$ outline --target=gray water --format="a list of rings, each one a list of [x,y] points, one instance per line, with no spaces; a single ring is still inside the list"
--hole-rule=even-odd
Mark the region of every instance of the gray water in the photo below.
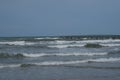
[[[120,39],[96,39],[98,40],[93,39],[89,39],[85,38],[81,40],[82,39],[63,39],[59,37],[26,37],[20,38],[0,38],[0,80],[120,80]],[[99,48],[88,48],[84,46],[89,43],[92,44],[99,44],[103,47]]]

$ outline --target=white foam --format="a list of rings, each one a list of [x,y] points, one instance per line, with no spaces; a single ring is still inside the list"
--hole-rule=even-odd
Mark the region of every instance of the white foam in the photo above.
[[[102,46],[106,46],[111,47],[120,46],[120,44],[110,43],[112,44],[101,44]]]
[[[95,62],[115,62],[120,61],[120,58],[101,58],[97,59],[92,59],[84,60],[70,61],[50,61],[52,62],[49,61],[37,63],[33,63],[36,65],[43,66],[48,66],[52,65],[50,66],[55,65],[67,65],[78,64],[82,63]]]
[[[61,56],[90,56],[101,55],[99,56],[103,55],[107,55],[107,53],[65,53],[67,54],[63,53],[58,53],[60,54],[54,54],[52,55]]]
[[[4,66],[0,65],[0,69],[4,68]]]
[[[54,39],[52,40],[56,39],[60,39],[56,37],[57,38],[53,37],[55,38],[49,37],[45,37],[43,38],[34,38],[39,40],[48,39]]]
[[[67,45],[51,45],[47,47],[54,48],[67,48],[69,46]]]
[[[53,44],[57,44],[55,45],[50,45],[49,47],[57,48],[61,48],[74,47],[74,46],[78,47],[82,47],[87,43],[99,43],[103,45],[104,46],[120,46],[120,44],[118,42],[120,42],[120,39],[114,39],[116,40],[112,39],[106,39],[104,40],[89,40],[75,41],[68,41],[62,40],[64,41],[58,40],[51,43]],[[117,42],[118,44],[115,43]]]
[[[57,44],[69,44],[77,42],[75,41],[68,41],[62,40],[64,41],[60,40],[55,41],[56,43]]]
[[[11,68],[20,67],[20,64],[8,64],[6,65],[0,65],[0,69],[5,68]]]
[[[35,54],[31,54],[23,53],[24,56],[29,57],[38,57],[51,56],[98,56],[107,55],[109,53],[104,52],[102,53],[98,52],[100,53],[95,53],[89,52],[87,53],[53,53],[49,54],[51,53],[47,54],[45,53]]]
[[[120,39],[106,39],[104,40],[86,40],[80,41],[76,41],[76,43],[111,43],[116,42],[120,42]]]
[[[120,58],[114,58],[110,57],[112,58],[105,58],[93,59],[87,61],[98,62],[111,62],[120,61]]]
[[[24,45],[25,43],[25,41],[13,41],[9,42],[0,42],[0,44],[4,44],[13,45]]]
[[[74,64],[81,63],[85,63],[85,61],[50,61],[52,62],[48,61],[49,62],[45,61],[47,62],[35,63],[33,64],[41,66],[46,66],[59,65],[63,65]]]
[[[4,44],[13,45],[18,45],[22,46],[27,45],[34,45],[36,43],[22,41],[10,41],[8,42],[0,42],[0,44]]]
[[[46,38],[33,38],[39,40],[41,40]]]
[[[22,54],[26,57],[40,57],[48,55],[49,54],[43,54],[45,53],[39,54],[30,54],[24,53]]]
[[[54,48],[63,48],[76,47],[82,47],[86,44],[70,44],[72,45],[69,44],[67,45],[50,45],[47,47]]]

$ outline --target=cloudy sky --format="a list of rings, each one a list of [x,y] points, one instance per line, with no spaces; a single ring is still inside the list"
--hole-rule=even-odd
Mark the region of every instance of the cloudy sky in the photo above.
[[[0,36],[46,36],[53,35],[51,36],[58,35],[66,35],[93,34],[120,34],[120,0],[0,0]]]

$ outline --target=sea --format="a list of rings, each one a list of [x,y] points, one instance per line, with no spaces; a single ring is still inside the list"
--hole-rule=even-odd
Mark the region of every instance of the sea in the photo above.
[[[0,80],[120,80],[120,36],[113,36],[115,35],[110,36],[98,35],[99,36],[94,35],[90,36],[91,35],[87,36],[52,36],[32,37],[1,37],[0,40]],[[101,47],[96,47],[99,46]]]

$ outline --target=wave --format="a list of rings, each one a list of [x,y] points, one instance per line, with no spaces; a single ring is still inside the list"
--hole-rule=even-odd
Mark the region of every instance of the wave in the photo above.
[[[22,46],[27,45],[34,45],[36,43],[22,41],[10,41],[6,42],[0,42],[0,44],[7,45],[18,45]]]
[[[51,56],[101,56],[106,55],[108,54],[104,52],[102,53],[54,53],[48,54],[44,53],[40,54],[28,54],[24,53],[23,56],[28,57],[38,57]]]
[[[108,54],[120,54],[120,50],[116,50],[108,52]]]
[[[120,69],[120,67],[115,67],[103,66],[72,66],[68,65],[70,66],[65,66],[63,67],[75,68],[85,68],[86,70],[86,68],[99,69],[113,69],[111,70],[116,69]]]
[[[62,66],[69,65],[67,66],[71,65],[70,66],[74,64],[88,63],[97,63],[95,62],[100,63],[98,62],[102,63],[100,62],[104,63],[109,62],[120,62],[120,56],[119,58],[115,58],[109,57],[111,58],[105,58],[91,59],[84,60],[70,61],[48,61],[36,63],[31,63],[19,64],[15,64],[1,65],[0,63],[0,68],[7,68],[7,67],[11,68],[20,67],[24,67],[37,66]],[[93,68],[94,68],[94,67],[93,66]],[[98,66],[98,68],[99,68],[99,67]]]
[[[0,69],[5,68],[11,68],[20,67],[22,65],[20,64],[10,64],[4,65],[6,64],[2,65],[0,63]]]
[[[58,49],[67,48],[78,48],[83,47],[87,44],[70,44],[72,45],[68,44],[70,45],[50,45],[47,47],[52,48],[60,48]],[[101,46],[106,47],[115,47],[120,46],[120,44],[100,44]]]
[[[42,38],[33,38],[39,40],[49,39],[54,40],[58,39],[60,38],[54,37],[55,38],[49,37],[46,37]]]
[[[44,57],[57,56],[101,56],[109,54],[105,52],[101,53],[100,52],[98,53],[94,53],[90,52],[86,53],[77,53],[73,52],[75,53],[50,53],[52,54],[48,53],[50,54],[44,53],[32,54],[28,53],[16,54],[15,54],[1,53],[0,56],[0,58],[18,58],[29,57],[33,58],[38,57]]]
[[[54,48],[70,48],[79,47],[83,47],[86,45],[84,44],[91,43],[97,43],[103,46],[110,47],[120,46],[120,40],[115,39],[117,40],[110,39],[106,40],[88,40],[74,41],[62,41],[58,40],[50,43],[54,44],[56,45],[49,45],[49,47]],[[116,42],[117,42],[117,43],[116,44]],[[118,42],[119,42],[119,43],[118,44]]]
[[[35,65],[42,66],[48,66],[61,65],[70,65],[74,64],[87,63],[94,63],[99,62],[97,63],[101,62],[105,63],[106,62],[120,62],[120,58],[114,58],[110,57],[112,58],[105,58],[91,59],[84,60],[70,61],[55,61],[49,62],[51,61],[46,62],[34,63]]]
[[[43,67],[47,66],[46,67],[50,66],[54,67],[52,66],[56,66],[59,67],[57,66],[62,67],[75,68],[85,68],[86,70],[86,68],[99,69],[113,69],[111,70],[116,69],[120,69],[120,67],[115,67],[101,66],[80,66],[66,65],[60,65],[62,66],[58,65],[39,65],[38,63],[32,64],[34,63],[29,64],[25,63],[23,64],[14,64],[4,65],[0,65],[0,69],[7,68],[15,68],[19,67],[24,68],[35,66],[39,66]]]
[[[74,40],[70,41],[66,40],[56,40],[55,43],[58,44],[68,44],[81,43],[85,43],[83,44],[88,43],[109,43],[120,42],[120,39],[106,39],[104,40],[76,40],[78,41]]]
[[[120,46],[120,44],[112,43],[114,44],[100,44],[103,46],[113,47]]]
[[[25,41],[10,41],[12,42],[8,41],[10,42],[0,42],[0,44],[4,44],[13,45],[24,45],[25,43]]]
[[[22,54],[12,54],[4,53],[0,53],[0,58],[23,58],[25,56]]]
[[[119,56],[118,58],[109,57],[111,58],[104,58],[92,59],[86,61],[88,62],[113,62],[120,61],[120,60]]]
[[[29,57],[36,57],[49,56],[89,56],[102,55],[107,55],[107,53],[56,53],[48,54],[42,53],[44,54],[23,54],[24,56]]]
[[[58,40],[54,42],[57,44],[73,44],[79,41],[68,41],[62,40]]]
[[[31,42],[27,41],[22,40],[24,41],[4,41],[0,42],[0,44],[7,45],[13,45],[26,46],[26,45],[30,46],[34,45],[32,46],[37,45],[47,45],[51,48],[62,48],[77,47],[82,47],[87,43],[98,43],[104,46],[111,46],[109,47],[116,46],[120,46],[120,42],[119,44],[120,40],[115,39],[117,40],[115,40],[110,39],[106,40],[88,40],[74,41],[76,40],[72,41],[60,40],[51,41],[47,41],[45,40],[36,42],[36,41]],[[52,38],[55,39],[57,38]],[[113,43],[116,42],[118,43]]]
[[[50,45],[47,47],[54,48],[74,48],[79,47],[77,48],[82,47],[85,45],[83,44],[74,44],[72,45]]]
[[[74,56],[104,56],[118,54],[120,53],[119,49],[118,51],[102,52],[80,52],[66,53],[16,53],[12,54],[8,53],[0,53],[0,58],[32,58],[45,57],[50,57],[54,56],[61,57]]]
[[[109,43],[120,42],[120,39],[107,39],[103,40],[84,40],[76,43],[82,43],[80,42],[85,43]]]

